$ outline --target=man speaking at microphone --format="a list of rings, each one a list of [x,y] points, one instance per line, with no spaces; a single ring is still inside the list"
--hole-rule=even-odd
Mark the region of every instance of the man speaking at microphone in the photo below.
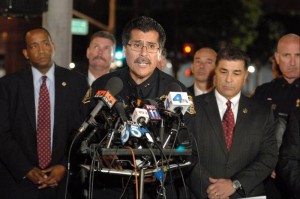
[[[131,20],[125,27],[123,31],[122,38],[123,49],[128,67],[102,76],[95,81],[92,86],[92,97],[99,90],[103,89],[109,79],[113,77],[119,77],[123,82],[124,86],[122,91],[118,95],[124,102],[128,108],[133,106],[139,105],[139,102],[144,99],[154,99],[166,95],[166,89],[170,83],[176,83],[181,88],[182,92],[188,92],[187,88],[179,81],[158,69],[157,67],[160,61],[162,49],[164,48],[166,37],[163,27],[153,19],[149,17],[142,16]],[[101,195],[101,198],[119,198],[120,193],[114,192],[116,194],[110,196],[106,193]],[[113,182],[116,186],[121,186],[121,180]],[[94,99],[90,99],[90,106],[92,106],[96,103]],[[187,115],[194,114],[193,109],[189,109]],[[110,181],[108,179],[100,179],[104,182]],[[107,178],[112,177],[107,175]]]

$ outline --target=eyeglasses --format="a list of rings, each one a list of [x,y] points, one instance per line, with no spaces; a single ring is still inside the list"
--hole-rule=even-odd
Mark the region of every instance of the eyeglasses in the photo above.
[[[146,49],[148,53],[154,53],[158,52],[159,48],[158,44],[149,42],[145,42],[147,43],[145,45],[144,42],[140,41],[135,41],[127,44],[130,48],[131,50],[140,52],[141,50],[142,52],[143,47],[146,47]]]

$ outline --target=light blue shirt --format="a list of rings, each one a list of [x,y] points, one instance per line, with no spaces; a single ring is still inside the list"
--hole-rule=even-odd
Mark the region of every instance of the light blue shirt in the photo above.
[[[51,121],[51,148],[52,150],[53,140],[53,133],[54,121],[54,117],[55,97],[55,79],[54,72],[55,68],[54,63],[46,74],[39,73],[41,72],[34,67],[31,67],[33,76],[34,88],[35,108],[36,128],[37,130],[37,123],[38,109],[39,97],[40,87],[42,83],[42,76],[46,75],[47,77],[46,82],[50,97],[50,107],[51,115],[50,113]]]

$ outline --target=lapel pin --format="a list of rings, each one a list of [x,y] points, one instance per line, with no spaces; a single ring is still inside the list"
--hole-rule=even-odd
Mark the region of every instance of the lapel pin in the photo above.
[[[297,99],[296,102],[296,107],[300,107],[300,99]]]
[[[143,87],[148,88],[146,87],[150,86],[150,83],[147,84]]]
[[[62,86],[66,87],[65,86],[68,84],[66,82],[62,82]]]
[[[248,111],[247,107],[246,109],[245,107],[243,110],[243,113],[247,113]]]

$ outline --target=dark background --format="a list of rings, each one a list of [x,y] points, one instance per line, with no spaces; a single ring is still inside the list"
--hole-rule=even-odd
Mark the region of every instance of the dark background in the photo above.
[[[175,72],[179,69],[180,63],[184,63],[187,59],[191,60],[193,52],[189,55],[182,54],[182,48],[185,43],[191,43],[194,51],[203,46],[209,46],[218,51],[222,46],[229,44],[233,44],[240,47],[248,53],[257,67],[263,67],[269,60],[275,49],[278,38],[284,34],[289,33],[293,33],[300,34],[300,0],[198,0],[116,0],[116,22],[115,33],[118,43],[118,48],[121,49],[121,37],[122,29],[127,21],[135,17],[143,15],[152,17],[158,21],[165,29],[167,36],[166,48],[168,53],[168,58],[171,59]],[[108,0],[74,0],[74,9],[87,14],[104,23],[108,21]],[[89,41],[88,39],[91,34],[99,30],[91,25],[89,36],[73,36],[73,61],[86,63],[85,51]]]
[[[122,30],[126,23],[131,19],[138,16],[144,15],[152,17],[158,21],[165,29],[167,36],[166,46],[168,59],[172,62],[175,73],[183,63],[192,60],[192,55],[196,49],[206,46],[214,48],[217,52],[223,46],[230,44],[237,45],[248,53],[252,59],[252,64],[259,68],[266,66],[275,49],[277,41],[283,34],[290,33],[300,34],[300,0],[115,0],[116,4],[116,13],[115,11],[116,24],[113,32],[118,40],[117,49],[122,50],[121,39]],[[22,68],[24,61],[21,50],[23,46],[23,32],[29,27],[41,24],[41,16],[42,12],[47,10],[47,4],[48,0],[13,0],[13,10],[7,10],[8,0],[0,0],[0,69],[4,68],[8,74]],[[109,0],[74,0],[74,9],[87,15],[105,24],[108,24],[109,8]],[[72,50],[72,60],[77,65],[83,67],[87,67],[86,52],[90,35],[101,29],[89,24],[89,34],[84,36],[73,35]],[[193,47],[191,54],[184,54],[182,48],[185,43],[190,43]],[[13,17],[9,16],[6,12],[14,12]]]

